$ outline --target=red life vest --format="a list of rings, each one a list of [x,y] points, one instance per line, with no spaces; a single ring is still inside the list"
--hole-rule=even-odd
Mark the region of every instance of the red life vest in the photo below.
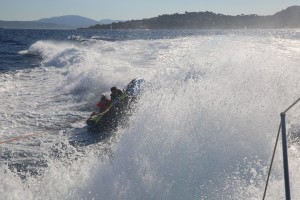
[[[101,102],[103,101],[98,102],[97,107],[99,108],[100,112],[103,112],[109,108],[111,102],[112,101],[108,100],[105,102]]]

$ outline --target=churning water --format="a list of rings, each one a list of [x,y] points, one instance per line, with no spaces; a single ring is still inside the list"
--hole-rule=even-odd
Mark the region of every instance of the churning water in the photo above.
[[[131,199],[261,199],[280,119],[279,114],[300,96],[300,79],[300,35],[297,30],[215,31],[130,31],[110,32],[74,31],[42,32],[45,36],[23,32],[3,30],[1,43],[12,48],[1,48],[1,63],[3,67],[0,76],[0,140],[0,176],[0,199]],[[110,87],[115,86],[122,88],[135,77],[144,78],[147,82],[144,93],[136,105],[137,109],[130,118],[128,126],[118,129],[111,137],[100,140],[94,135],[88,132],[85,121],[93,110],[102,92],[109,95]],[[298,199],[300,172],[298,135],[299,129],[299,105],[288,114],[290,176],[293,199]],[[283,173],[280,147],[277,153],[266,199],[284,199]],[[86,141],[79,145],[74,145],[74,141]],[[11,39],[5,39],[9,35]]]

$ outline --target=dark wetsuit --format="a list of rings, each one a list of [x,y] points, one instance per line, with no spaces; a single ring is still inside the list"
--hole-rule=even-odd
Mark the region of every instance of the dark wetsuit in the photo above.
[[[119,97],[122,96],[123,92],[119,89],[115,89],[111,94],[110,97],[111,95],[111,99],[112,103],[113,101],[118,100]]]

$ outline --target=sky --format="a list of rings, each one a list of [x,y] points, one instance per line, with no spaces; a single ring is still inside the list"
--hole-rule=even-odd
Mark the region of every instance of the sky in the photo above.
[[[121,20],[141,19],[155,17],[159,15],[189,12],[203,12],[208,11],[228,15],[252,14],[265,15],[271,15],[293,5],[300,5],[300,0],[226,0],[0,0],[0,20],[13,21],[13,20],[24,21],[39,20],[37,19],[67,15],[78,15],[96,20],[108,19]]]

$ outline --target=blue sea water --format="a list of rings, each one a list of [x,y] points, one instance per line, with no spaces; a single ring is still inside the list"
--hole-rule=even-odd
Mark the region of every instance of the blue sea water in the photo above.
[[[261,199],[279,122],[279,114],[299,97],[300,30],[0,30],[0,181],[0,199],[181,199]],[[144,93],[139,100],[127,126],[118,128],[111,136],[104,139],[88,131],[85,122],[91,112],[96,110],[96,105],[102,93],[109,96],[110,87],[115,86],[123,88],[135,77],[145,78],[147,85]],[[290,173],[293,199],[300,199],[298,182],[300,175],[298,134],[299,130],[299,105],[288,116]],[[267,199],[283,199],[284,195],[281,156],[280,148],[277,153],[268,192]]]
[[[26,68],[35,67],[39,66],[40,61],[40,57],[36,55],[24,54],[19,53],[24,50],[29,48],[34,42],[41,40],[69,41],[78,41],[80,42],[84,40],[92,39],[112,41],[146,39],[144,40],[171,38],[182,36],[205,34],[208,34],[204,31],[191,31],[187,30],[175,31],[168,30],[156,31],[145,31],[141,30],[135,31],[129,31],[91,30],[29,30],[15,29],[17,30],[10,29],[6,30],[0,30],[0,39],[1,45],[0,49],[1,63],[1,71],[5,71],[14,70],[22,68]]]

